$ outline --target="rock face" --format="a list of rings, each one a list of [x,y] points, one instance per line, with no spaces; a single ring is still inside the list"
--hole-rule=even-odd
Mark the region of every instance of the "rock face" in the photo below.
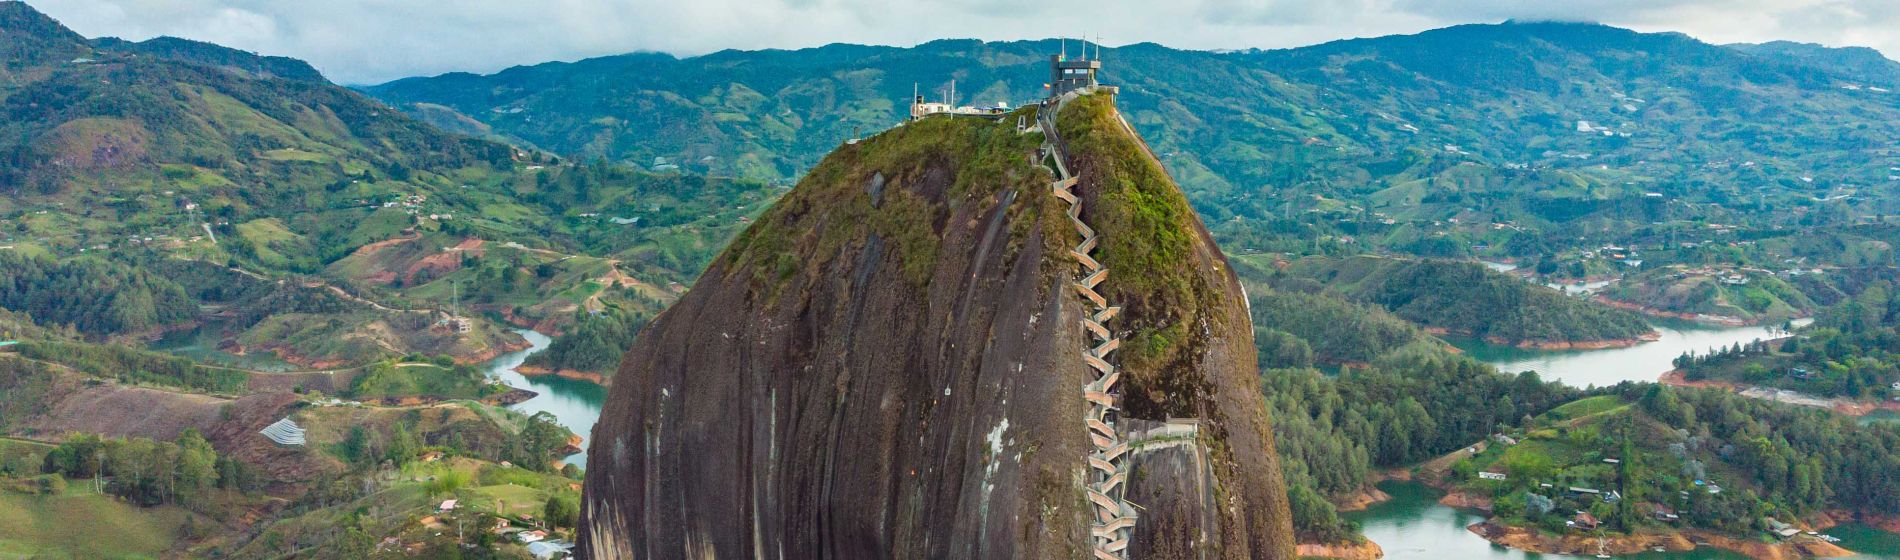
[[[1036,121],[1031,107],[1001,119],[931,117],[836,150],[716,260],[687,295],[653,322],[624,359],[589,450],[580,547],[586,558],[1087,558],[1091,510],[1082,491],[1088,441],[1081,388],[1093,377],[1082,359],[1084,303],[1071,286],[1077,264],[1067,249],[1077,241],[1061,203],[1049,193],[1050,171],[1034,162],[1042,134],[1018,132],[1017,121]],[[1097,290],[1127,308],[1112,326],[1122,338],[1124,426],[1194,426],[1136,446],[1127,499],[1143,507],[1131,550],[1136,558],[1291,558],[1295,548],[1261,392],[1244,297],[1225,261],[1172,182],[1120,121],[1107,94],[1066,103],[1058,120],[1088,219],[1104,238],[1095,254],[1113,273]]]

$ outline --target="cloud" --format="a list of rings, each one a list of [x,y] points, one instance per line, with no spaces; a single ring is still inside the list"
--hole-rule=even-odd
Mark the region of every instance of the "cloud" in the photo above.
[[[137,40],[166,34],[306,60],[343,83],[373,83],[408,76],[457,71],[490,72],[514,65],[641,51],[694,55],[723,49],[798,48],[837,42],[910,45],[941,38],[1015,39],[1099,35],[1110,45],[1149,41],[1186,49],[1293,47],[1335,39],[1415,32],[1447,25],[1518,18],[1598,21],[1648,31],[1680,31],[1715,43],[1787,40],[1873,47],[1900,56],[1900,4],[1889,0],[1218,0],[1048,0],[1028,4],[1011,0],[543,0],[34,0],[30,3],[87,36],[115,36]]]

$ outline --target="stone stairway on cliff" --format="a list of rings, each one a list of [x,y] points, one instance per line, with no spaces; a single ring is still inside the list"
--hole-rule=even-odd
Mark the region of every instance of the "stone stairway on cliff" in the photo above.
[[[1094,556],[1101,560],[1126,560],[1137,517],[1134,507],[1123,498],[1128,476],[1125,458],[1129,450],[1128,443],[1118,436],[1119,402],[1117,387],[1121,371],[1109,360],[1109,355],[1120,346],[1120,340],[1105,324],[1119,314],[1121,308],[1110,304],[1096,289],[1108,277],[1108,270],[1090,254],[1099,244],[1098,234],[1081,218],[1082,202],[1072,190],[1080,180],[1067,169],[1067,158],[1057,133],[1055,116],[1065,102],[1087,91],[1069,92],[1044,103],[1036,116],[1045,138],[1042,148],[1042,159],[1053,162],[1058,180],[1052,183],[1052,194],[1069,205],[1067,215],[1083,240],[1070,251],[1078,263],[1078,278],[1073,285],[1080,296],[1087,300],[1092,310],[1082,321],[1082,326],[1092,335],[1095,342],[1082,348],[1083,361],[1096,372],[1095,379],[1083,387],[1083,397],[1089,405],[1085,423],[1092,445],[1087,461],[1087,495],[1095,515],[1089,531]]]

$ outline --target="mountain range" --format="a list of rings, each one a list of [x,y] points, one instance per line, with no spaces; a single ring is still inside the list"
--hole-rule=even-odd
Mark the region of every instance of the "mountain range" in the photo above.
[[[1720,46],[1675,33],[1645,33],[1586,23],[1508,22],[1457,26],[1410,35],[1339,41],[1293,49],[1205,53],[1142,43],[1102,51],[1104,81],[1122,86],[1122,107],[1225,240],[1244,249],[1285,250],[1286,236],[1259,239],[1262,230],[1297,228],[1303,237],[1355,234],[1299,219],[1302,213],[1349,211],[1361,222],[1459,219],[1470,223],[1515,225],[1540,233],[1537,243],[1625,230],[1665,218],[1731,221],[1737,213],[1890,186],[1900,132],[1900,100],[1889,86],[1900,65],[1871,51],[1784,43]],[[363,90],[432,121],[479,122],[492,134],[577,157],[684,166],[687,170],[770,179],[796,177],[839,142],[897,123],[914,88],[940,99],[954,80],[959,103],[1019,103],[1040,97],[1047,57],[1066,48],[1057,40],[1000,42],[943,39],[908,48],[835,44],[802,50],[726,51],[688,58],[642,53],[512,68],[491,75],[449,74],[369,86]],[[1376,246],[1428,252],[1434,241],[1416,232],[1380,230]],[[1644,207],[1651,192],[1686,205],[1662,211]],[[1884,198],[1851,210],[1864,215],[1896,211]],[[1501,246],[1509,237],[1468,233],[1467,243]],[[1789,211],[1776,223],[1789,226],[1798,215]]]

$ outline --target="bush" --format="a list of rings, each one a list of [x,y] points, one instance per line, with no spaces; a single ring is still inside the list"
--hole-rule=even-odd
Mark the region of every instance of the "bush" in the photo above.
[[[448,469],[427,482],[424,487],[431,497],[438,496],[454,492],[468,485],[470,481],[470,475],[464,471]]]
[[[577,527],[580,511],[579,498],[578,494],[570,492],[561,492],[550,497],[544,508],[544,519],[555,527]]]

